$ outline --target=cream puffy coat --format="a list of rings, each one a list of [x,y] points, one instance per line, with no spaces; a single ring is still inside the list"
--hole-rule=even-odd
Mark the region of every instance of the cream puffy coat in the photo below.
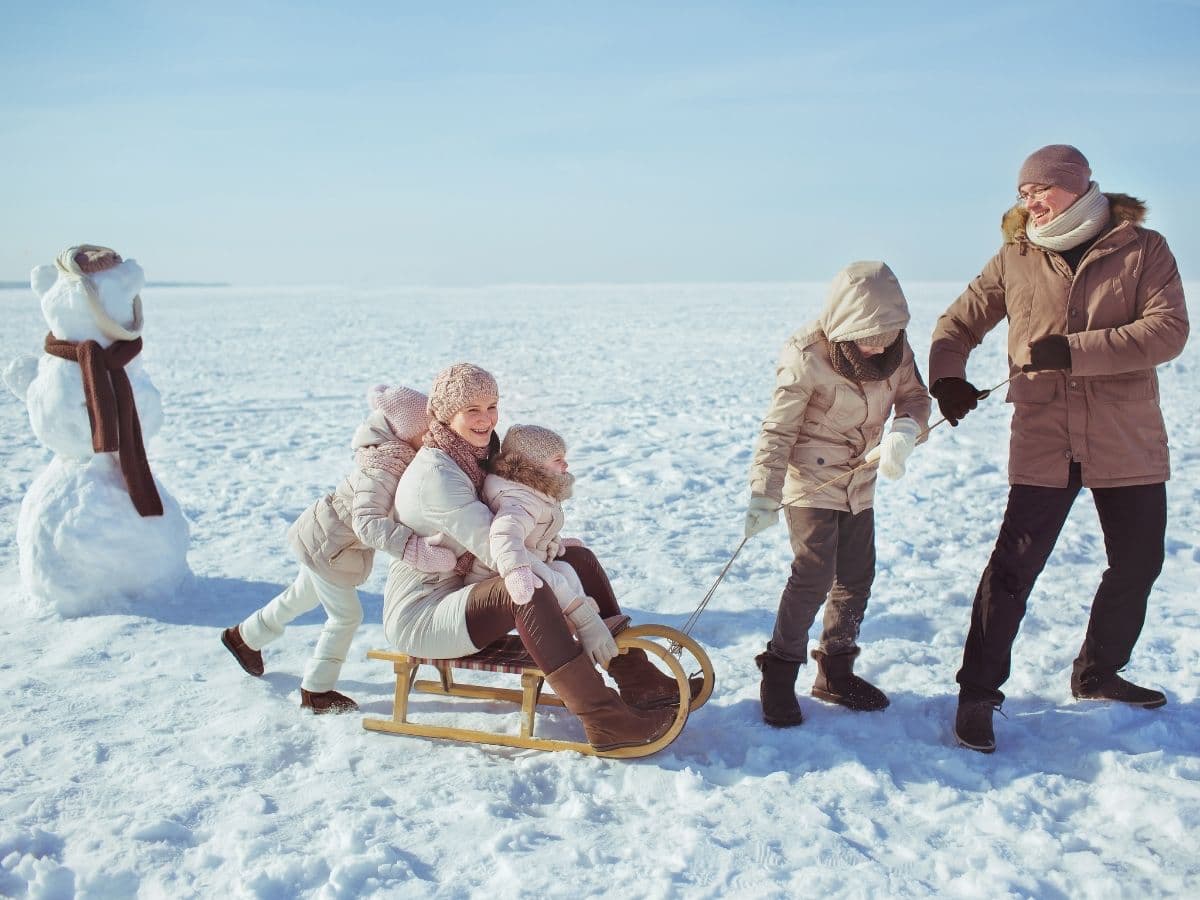
[[[931,344],[929,371],[931,384],[944,377],[965,378],[967,356],[992,328],[1007,318],[1010,383],[1007,399],[1013,406],[1009,461],[1010,483],[1052,487],[1066,487],[1071,461],[1079,461],[1084,486],[1110,487],[1163,482],[1170,474],[1166,431],[1160,408],[1156,366],[1181,354],[1190,331],[1180,273],[1163,236],[1140,226],[1146,207],[1127,195],[1109,194],[1112,223],[1087,251],[1073,273],[1059,254],[1033,245],[1024,234],[1028,213],[1020,207],[1010,210],[1002,222],[1005,243],[980,274],[938,320]],[[1067,335],[1071,358],[1071,370],[1023,374],[1020,367],[1030,360],[1029,342],[1051,334]]]
[[[428,538],[441,533],[441,545],[459,556],[468,550],[489,569],[495,569],[489,543],[493,513],[479,498],[469,478],[448,454],[437,448],[422,447],[397,484],[393,517],[409,526],[415,534]],[[456,658],[481,649],[472,645],[466,626],[466,603],[472,586],[456,573],[421,573],[398,557],[391,559],[384,597],[384,633],[391,644],[408,653],[429,658]]]
[[[370,576],[376,549],[400,557],[413,530],[393,518],[392,509],[399,476],[386,470],[372,467],[358,467],[339,483],[334,492],[320,499],[301,514],[288,533],[289,542],[302,564],[334,584],[352,587],[360,585]],[[375,410],[356,430],[351,443],[355,450],[373,447],[396,440],[381,411]]]
[[[838,374],[830,359],[830,342],[851,341],[907,327],[910,316],[900,285],[886,264],[863,261],[847,267],[835,278],[820,317],[795,333],[785,344],[777,365],[775,390],[755,446],[750,475],[751,494],[791,505],[857,512],[872,507],[877,467],[869,466],[813,493],[811,489],[859,466],[867,452],[880,443],[889,414],[912,417],[924,431],[928,424],[930,401],[906,339],[899,368],[887,379],[857,383]]]

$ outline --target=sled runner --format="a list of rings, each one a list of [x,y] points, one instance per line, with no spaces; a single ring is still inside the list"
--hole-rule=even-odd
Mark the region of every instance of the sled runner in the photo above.
[[[715,681],[712,665],[704,649],[689,636],[667,626],[652,624],[628,627],[629,617],[622,615],[606,620],[621,653],[635,647],[661,660],[679,685],[682,698],[690,698],[689,679],[676,654],[685,648],[698,663],[705,683],[695,698],[679,704],[672,726],[653,743],[599,752],[587,742],[541,738],[534,735],[537,706],[564,707],[563,701],[553,694],[543,692],[545,676],[528,654],[517,635],[506,636],[473,655],[456,659],[430,659],[393,651],[369,650],[368,658],[392,662],[395,675],[394,711],[390,719],[365,717],[363,724],[366,729],[415,736],[551,751],[571,750],[583,754],[614,758],[630,758],[650,755],[668,746],[684,729],[689,712],[699,708],[711,695]],[[515,734],[414,723],[408,720],[408,701],[412,690],[445,696],[508,701],[520,704],[520,730]],[[521,677],[521,690],[460,683],[454,681],[453,669],[511,673]],[[414,680],[418,669],[423,664],[436,668],[439,680]],[[671,642],[668,648],[650,639],[657,638]]]

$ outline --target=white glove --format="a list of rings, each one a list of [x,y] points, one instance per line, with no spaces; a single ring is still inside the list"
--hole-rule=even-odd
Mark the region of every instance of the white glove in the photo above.
[[[594,664],[607,668],[608,664],[618,653],[615,641],[597,611],[589,603],[584,603],[566,615],[574,629],[584,652]]]
[[[910,417],[894,419],[891,430],[883,439],[880,445],[879,462],[878,470],[880,475],[891,480],[899,479],[905,474],[906,468],[905,463],[915,447],[916,439],[920,432],[920,425]]]
[[[535,590],[543,586],[543,581],[533,574],[529,566],[519,566],[504,577],[504,582],[511,600],[517,605],[524,605],[530,602]]]
[[[748,539],[768,528],[778,523],[780,504],[770,498],[761,496],[752,496],[746,513],[745,528],[745,537]]]

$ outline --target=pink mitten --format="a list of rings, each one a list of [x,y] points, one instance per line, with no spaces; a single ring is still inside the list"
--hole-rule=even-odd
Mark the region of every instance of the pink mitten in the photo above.
[[[447,548],[434,545],[421,536],[413,534],[405,544],[402,556],[402,560],[418,571],[427,574],[439,574],[449,572],[454,570],[457,560],[453,552]]]
[[[535,590],[543,586],[543,581],[534,575],[529,566],[520,566],[504,577],[504,582],[510,597],[516,605],[524,605],[530,602]]]

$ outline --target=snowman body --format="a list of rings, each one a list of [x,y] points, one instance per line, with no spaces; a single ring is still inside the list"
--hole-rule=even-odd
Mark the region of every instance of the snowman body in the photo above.
[[[22,501],[17,526],[18,560],[24,590],[35,606],[68,616],[135,611],[146,604],[166,602],[190,573],[186,561],[189,528],[178,505],[156,477],[155,484],[164,509],[161,516],[141,516],[133,504],[115,452],[95,452],[82,372],[79,363],[45,353],[15,361],[5,371],[5,382],[25,402],[34,434],[55,456],[33,482]],[[140,294],[145,278],[135,260],[125,260],[106,270],[81,277],[52,266],[40,266],[32,272],[31,285],[40,298],[44,317],[54,338],[73,342],[92,341],[107,349],[114,341],[104,317],[123,328],[140,327]],[[160,430],[163,419],[160,395],[145,371],[139,355],[126,365],[145,445]]]

